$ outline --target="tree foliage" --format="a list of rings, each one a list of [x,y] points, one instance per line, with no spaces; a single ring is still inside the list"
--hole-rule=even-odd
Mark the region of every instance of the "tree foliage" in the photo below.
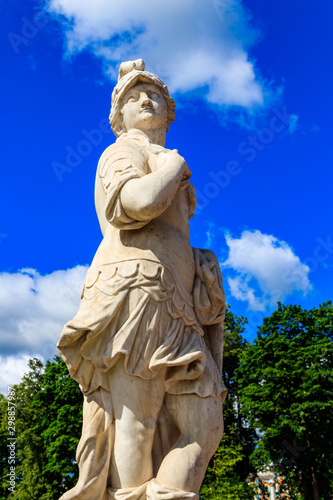
[[[299,491],[305,500],[327,500],[332,498],[333,474],[333,433],[332,429],[333,413],[333,312],[332,301],[326,303],[308,311],[294,305],[285,306],[279,303],[278,308],[269,318],[265,318],[254,343],[241,353],[242,362],[237,372],[241,398],[241,404],[251,423],[262,435],[261,443],[252,455],[252,460],[258,466],[273,465],[275,471],[286,477],[292,499]]]
[[[77,384],[70,378],[66,366],[58,355],[53,360],[46,362],[45,367],[38,359],[30,360],[29,370],[19,385],[15,386],[16,402],[16,449],[17,453],[16,476],[18,480],[15,492],[8,496],[7,483],[3,483],[0,499],[9,498],[23,500],[57,500],[67,490],[73,487],[77,481],[78,469],[74,460],[76,447],[81,433],[82,417],[82,396]],[[244,329],[245,319],[239,318],[228,311],[225,326],[225,356],[223,377],[229,392],[224,408],[226,431],[221,443],[208,468],[201,493],[205,500],[213,500],[223,498],[230,500],[253,500],[253,491],[246,481],[250,471],[248,455],[253,449],[253,437],[240,410],[238,399],[238,389],[234,379],[234,374],[239,362],[240,355],[247,345],[241,335]],[[3,397],[0,403],[1,426],[0,431],[0,451],[4,459],[7,453],[6,446],[7,429],[5,420],[7,408],[7,400]],[[3,473],[6,474],[6,463],[3,459]]]
[[[47,361],[44,367],[41,361],[37,359],[30,360],[29,365],[30,371],[23,378],[22,382],[15,387],[16,402],[16,448],[17,460],[15,472],[17,480],[15,492],[8,494],[8,484],[3,483],[1,500],[7,498],[22,500],[57,500],[68,489],[76,483],[78,474],[74,459],[76,447],[81,433],[82,417],[82,396],[78,386],[70,377],[66,366],[58,355],[51,361]],[[5,429],[4,436],[1,435],[1,447],[6,437],[6,426],[3,414],[1,429]],[[8,466],[4,460],[4,474],[7,474]]]
[[[236,316],[228,309],[226,313],[224,339],[223,380],[228,390],[227,398],[223,406],[225,431],[221,442],[209,465],[200,493],[205,500],[218,500],[222,498],[228,500],[253,500],[253,490],[247,481],[250,476],[254,471],[249,461],[249,457],[253,450],[256,436],[252,429],[250,428],[244,415],[239,401],[238,386],[235,376],[235,372],[240,362],[241,353],[246,349],[248,344],[241,335],[244,331],[244,325],[248,322],[245,318]]]
[[[333,304],[329,302],[316,309],[305,311],[298,306],[280,306],[270,318],[266,318],[253,345],[245,341],[242,336],[246,319],[234,315],[228,309],[225,324],[225,343],[223,379],[228,389],[228,395],[224,406],[225,432],[220,445],[209,465],[200,494],[206,500],[253,500],[253,490],[247,481],[256,471],[268,466],[285,477],[292,498],[296,498],[296,493],[301,492],[303,500],[327,500],[332,498],[333,472],[333,434],[331,424],[333,417],[333,404],[331,400],[333,385]],[[0,396],[0,444],[2,481],[0,485],[0,500],[7,498],[23,500],[56,500],[77,482],[78,471],[74,458],[81,431],[82,419],[82,396],[77,384],[70,377],[63,361],[58,356],[44,365],[38,360],[30,360],[30,371],[15,388],[16,402],[17,463],[16,468],[17,485],[15,493],[8,495],[5,478],[8,471],[6,462],[7,446],[7,399]]]

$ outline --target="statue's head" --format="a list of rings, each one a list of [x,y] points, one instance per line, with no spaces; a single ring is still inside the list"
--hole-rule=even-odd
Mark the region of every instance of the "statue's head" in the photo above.
[[[125,106],[127,102],[133,101],[140,93],[150,95],[154,105],[161,108],[161,113],[165,115],[165,126],[167,131],[170,125],[175,118],[175,102],[169,94],[167,87],[158,76],[152,73],[145,71],[145,65],[142,59],[134,61],[125,62],[120,65],[118,82],[113,91],[112,96],[112,105],[109,120],[114,133],[118,138],[122,133],[127,131],[126,126],[126,111]],[[150,105],[147,103],[148,109]]]

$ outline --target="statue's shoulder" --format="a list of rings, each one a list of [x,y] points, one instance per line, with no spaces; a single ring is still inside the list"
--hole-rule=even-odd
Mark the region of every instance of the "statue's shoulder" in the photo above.
[[[125,138],[123,139],[119,139],[104,150],[99,160],[97,170],[100,177],[105,177],[107,171],[111,168],[123,169],[128,167],[131,165],[142,170],[147,170],[143,167],[147,164],[148,158],[148,154],[144,146],[140,145],[136,140]]]
[[[125,168],[132,165],[138,168],[142,169],[148,160],[148,155],[146,148],[133,139],[127,138],[118,138],[116,142],[105,149],[100,158],[98,166],[98,172],[101,177],[105,176],[108,169],[111,168],[117,167],[117,169],[121,168]]]

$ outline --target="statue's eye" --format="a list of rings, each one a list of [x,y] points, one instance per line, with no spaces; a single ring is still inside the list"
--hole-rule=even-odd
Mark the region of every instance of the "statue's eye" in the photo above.
[[[133,90],[128,94],[128,95],[126,99],[126,102],[133,102],[137,101],[139,97],[139,93],[137,91]]]

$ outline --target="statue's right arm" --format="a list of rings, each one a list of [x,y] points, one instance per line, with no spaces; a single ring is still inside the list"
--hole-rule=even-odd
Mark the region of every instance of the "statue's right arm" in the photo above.
[[[124,210],[128,216],[139,221],[147,221],[157,217],[169,206],[177,192],[183,179],[188,179],[191,175],[184,158],[180,156],[176,150],[160,153],[158,160],[158,170],[139,178],[129,180],[122,188],[120,194],[120,200]]]

